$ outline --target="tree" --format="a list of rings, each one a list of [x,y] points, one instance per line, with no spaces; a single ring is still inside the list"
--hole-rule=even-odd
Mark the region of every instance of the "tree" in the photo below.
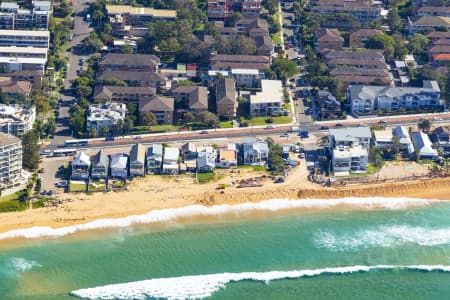
[[[128,84],[124,81],[116,78],[105,78],[102,80],[102,84],[108,86],[121,86],[126,87],[127,85]]]
[[[140,124],[146,126],[153,126],[158,124],[156,116],[151,112],[142,112],[140,115]]]
[[[39,194],[42,186],[42,182],[41,178],[37,178],[36,183],[34,187],[35,193],[38,194]]]
[[[89,130],[89,135],[91,138],[95,138],[97,135],[97,129],[95,127],[91,127]]]
[[[89,53],[93,53],[98,52],[104,47],[104,45],[102,41],[95,33],[92,33],[82,41],[82,48],[85,52]]]
[[[275,73],[279,79],[285,80],[295,75],[298,71],[297,65],[295,62],[288,60],[290,59],[276,58],[278,59],[274,59],[272,65],[272,69]]]
[[[54,134],[56,132],[57,126],[55,119],[55,118],[52,117],[51,119],[50,117],[45,125],[45,132],[47,136],[50,135]]]
[[[374,161],[377,167],[381,167],[383,162],[382,156],[382,152],[381,149],[376,146],[373,146],[371,149],[371,155],[372,161]]]
[[[195,117],[193,113],[189,112],[186,112],[183,116],[183,120],[184,124],[190,123],[194,121],[195,121]]]
[[[127,44],[123,45],[122,44],[120,51],[123,54],[133,54],[134,52],[134,51],[133,47]]]
[[[366,48],[373,49],[379,49],[384,50],[384,54],[387,60],[392,60],[394,57],[395,53],[395,49],[394,47],[395,43],[394,39],[390,36],[384,33],[383,33],[372,36],[369,39],[366,43]]]
[[[232,39],[232,54],[241,55],[254,55],[256,52],[256,44],[254,40],[248,37],[241,35],[240,35],[235,38]]]
[[[47,113],[50,109],[49,101],[48,98],[41,94],[38,94],[33,97],[33,103],[34,103],[36,107],[36,111],[39,113]]]
[[[204,111],[197,114],[197,120],[202,123],[207,127],[212,127],[210,128],[216,127],[219,125],[219,121],[217,116],[214,114],[208,111]]]
[[[268,144],[269,151],[268,160],[268,165],[270,170],[273,171],[278,171],[282,170],[284,164],[284,160],[282,156],[283,152],[282,147],[280,144],[275,143],[273,139],[271,138],[267,138],[266,140]]]
[[[418,128],[425,132],[429,132],[431,128],[432,124],[432,121],[430,119],[422,118],[418,123]]]
[[[420,56],[424,56],[427,47],[429,43],[429,39],[425,35],[418,33],[408,36],[408,48],[411,54],[417,55]]]
[[[23,166],[28,169],[33,170],[38,168],[40,156],[39,155],[39,147],[38,142],[39,138],[34,129],[22,136],[22,156]]]

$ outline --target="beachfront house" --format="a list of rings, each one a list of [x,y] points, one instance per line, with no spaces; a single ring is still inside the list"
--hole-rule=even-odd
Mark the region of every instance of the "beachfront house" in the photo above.
[[[91,163],[89,156],[86,153],[82,152],[78,152],[72,162],[71,167],[72,170],[71,174],[71,178],[74,180],[85,180],[89,178],[89,174]]]
[[[367,127],[355,127],[353,128],[330,129],[329,134],[329,143],[330,151],[332,154],[332,165],[334,173],[337,176],[349,175],[351,173],[362,173],[367,171],[368,163],[368,153],[369,153],[372,136],[370,129]]]
[[[243,147],[243,163],[249,165],[266,165],[269,153],[269,150],[267,142],[257,140],[253,138],[244,139]]]
[[[195,160],[197,157],[197,148],[195,144],[189,142],[182,145],[181,152],[182,155],[184,160]]]
[[[178,174],[179,170],[178,161],[180,153],[179,149],[175,147],[166,147],[164,152],[164,156],[162,169],[162,173],[165,174],[169,174],[171,175]]]
[[[450,156],[450,130],[443,126],[440,126],[433,130],[433,132],[432,137],[434,142],[437,144],[442,151],[443,156],[446,157]]]
[[[392,133],[394,138],[398,138],[401,146],[400,149],[409,155],[413,154],[414,150],[413,144],[410,137],[408,130],[403,126],[398,126],[392,129]]]
[[[153,144],[148,148],[147,153],[147,170],[148,174],[157,174],[161,172],[162,165],[163,161],[163,157],[164,149],[162,144]]]
[[[217,154],[216,150],[211,147],[205,147],[200,151],[198,152],[197,163],[197,171],[201,173],[212,172],[214,171],[216,162]]]
[[[373,131],[374,143],[379,149],[384,150],[390,149],[393,145],[393,133],[391,129],[387,129],[379,130],[375,130]]]
[[[99,150],[97,154],[93,157],[91,167],[91,177],[93,180],[106,179],[108,175],[109,162],[109,158],[108,157],[103,149]]]
[[[427,160],[435,159],[439,156],[437,150],[433,149],[432,144],[427,134],[424,133],[420,131],[419,132],[415,132],[411,133],[411,136],[414,147],[417,154],[420,160],[424,159]]]
[[[216,163],[216,167],[219,168],[236,168],[237,166],[237,150],[221,149],[218,154],[218,162]]]
[[[146,162],[145,157],[145,147],[140,144],[136,144],[132,146],[130,153],[130,175],[131,177],[140,176],[144,176],[145,174],[145,166]]]
[[[128,177],[128,167],[127,169],[128,161],[128,155],[124,153],[116,153],[118,154],[114,154],[111,158],[110,171],[111,169],[111,176],[112,178],[125,179]]]

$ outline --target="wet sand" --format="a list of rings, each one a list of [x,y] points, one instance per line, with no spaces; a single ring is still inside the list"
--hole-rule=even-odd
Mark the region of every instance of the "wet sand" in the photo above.
[[[145,179],[137,180],[130,185],[130,191],[114,193],[101,193],[92,195],[78,194],[64,194],[63,198],[71,198],[74,202],[68,202],[56,207],[36,209],[20,212],[2,213],[0,220],[0,234],[15,229],[29,228],[35,226],[45,226],[56,228],[87,223],[96,219],[121,218],[128,216],[144,214],[152,210],[176,208],[197,204],[208,206],[224,204],[233,205],[248,202],[257,202],[270,199],[332,199],[348,197],[373,197],[377,196],[395,198],[402,197],[450,200],[450,178],[441,178],[416,181],[389,183],[359,186],[328,188],[308,183],[298,183],[294,180],[289,180],[283,184],[275,184],[269,183],[262,187],[238,189],[234,187],[223,190],[215,190],[217,183],[201,185],[195,184],[190,180],[176,180],[165,178],[146,177]]]

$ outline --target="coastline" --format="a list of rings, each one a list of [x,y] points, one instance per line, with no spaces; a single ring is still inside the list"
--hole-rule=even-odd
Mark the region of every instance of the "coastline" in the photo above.
[[[165,179],[166,183],[171,186],[170,193],[156,182],[153,187],[146,184],[146,179],[138,180],[130,186],[130,191],[114,193],[104,193],[92,195],[83,195],[65,194],[62,198],[74,200],[55,207],[42,208],[19,212],[3,213],[0,219],[0,234],[17,229],[25,229],[37,226],[44,226],[54,228],[59,228],[88,223],[100,219],[112,219],[145,214],[151,211],[178,208],[194,205],[200,205],[208,207],[215,205],[236,205],[250,202],[255,203],[271,199],[336,199],[348,197],[362,198],[367,197],[398,197],[440,200],[450,200],[450,178],[434,178],[434,179],[376,184],[361,186],[353,186],[329,188],[315,185],[297,186],[293,183],[275,184],[258,188],[228,189],[224,191],[216,190],[212,188],[216,184],[197,185],[177,182]]]

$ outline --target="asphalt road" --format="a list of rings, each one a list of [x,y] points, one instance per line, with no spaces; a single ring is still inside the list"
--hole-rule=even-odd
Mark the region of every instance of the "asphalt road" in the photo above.
[[[79,68],[79,62],[81,58],[85,58],[87,57],[76,53],[76,49],[83,39],[87,37],[91,30],[88,23],[84,21],[85,11],[88,7],[90,2],[94,2],[94,0],[88,0],[86,1],[73,1],[74,5],[73,7],[74,11],[74,29],[72,30],[73,38],[70,42],[70,51],[66,53],[69,59],[68,75],[64,82],[64,89],[69,89],[71,86],[71,81],[78,77],[77,72]],[[51,144],[56,145],[63,144],[65,140],[70,138],[71,132],[67,125],[70,119],[69,108],[68,103],[71,103],[75,98],[71,95],[60,94],[60,98],[65,104],[61,105],[58,109],[57,129],[53,139],[52,138]]]

